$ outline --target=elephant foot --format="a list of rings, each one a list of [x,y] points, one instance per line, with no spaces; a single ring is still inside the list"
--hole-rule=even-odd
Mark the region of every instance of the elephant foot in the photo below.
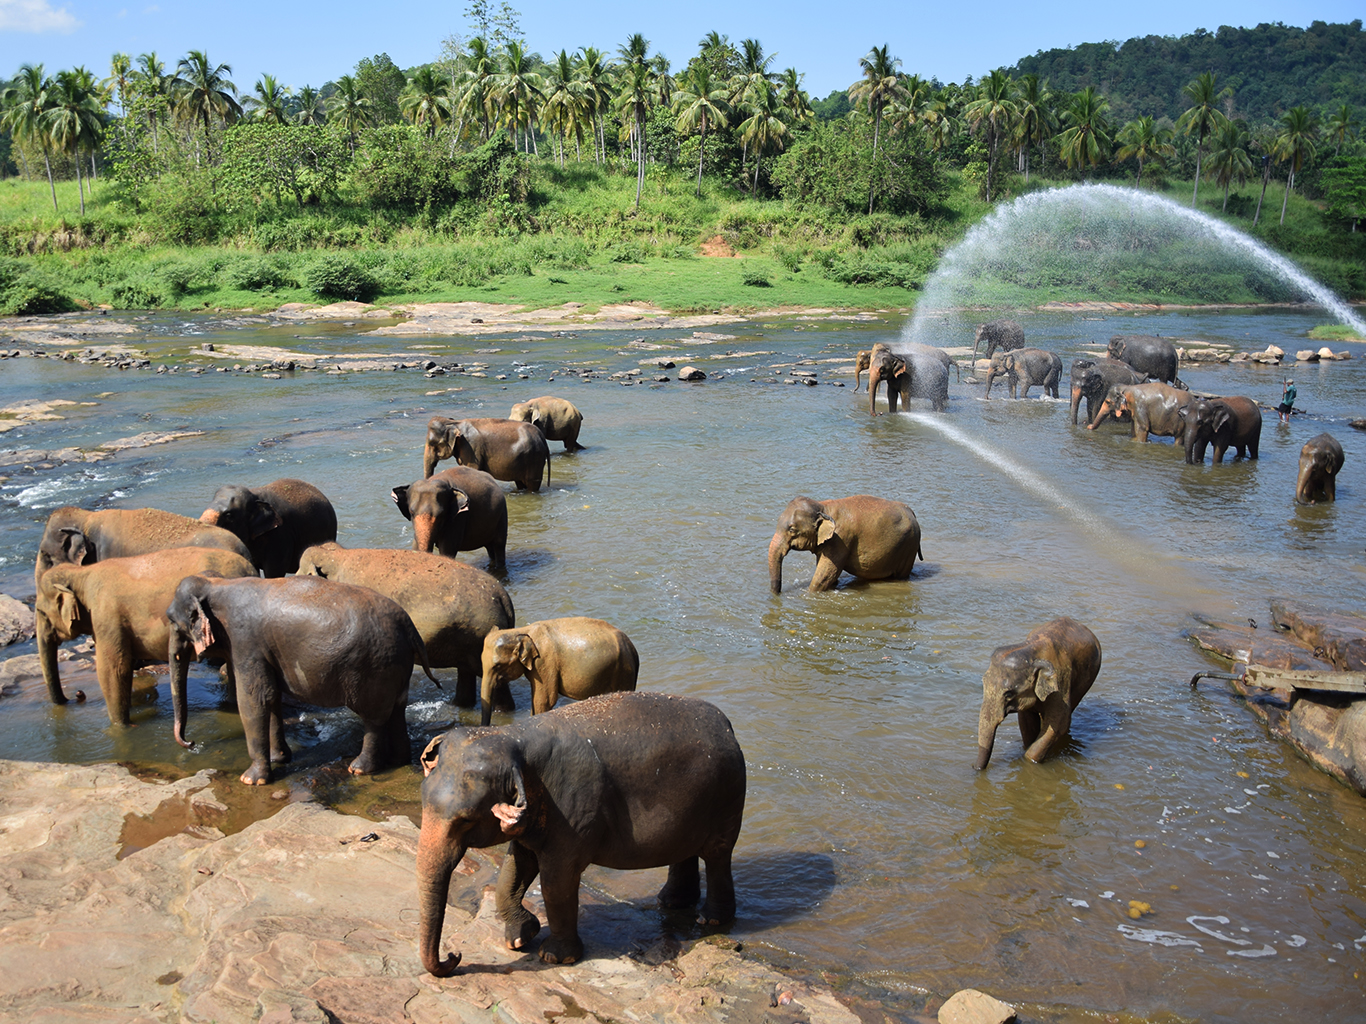
[[[733,901],[728,905],[715,905],[708,901],[703,907],[697,923],[705,926],[718,927],[726,925],[733,921],[735,917],[735,907]]]
[[[657,896],[658,903],[661,908],[671,910],[684,909],[696,906],[700,895],[700,884],[695,881],[691,884],[684,883],[676,885],[669,881],[659,892]]]
[[[355,775],[363,775],[372,774],[379,770],[379,759],[363,752],[348,765],[348,773]]]
[[[477,693],[473,679],[458,679],[455,689],[454,702],[458,707],[469,708],[475,706]]]
[[[251,786],[262,786],[271,782],[269,765],[253,763],[251,767],[240,776],[240,781],[244,784]]]
[[[563,939],[552,936],[543,943],[539,953],[541,960],[547,963],[568,965],[575,963],[582,958],[583,950],[582,942],[575,936],[567,939]]]
[[[292,751],[286,746],[276,750],[272,750],[270,757],[271,764],[289,764],[292,760]]]
[[[505,926],[505,941],[507,948],[515,950],[525,949],[537,936],[541,928],[539,920],[533,915],[528,912],[523,911],[524,917],[508,922]]]

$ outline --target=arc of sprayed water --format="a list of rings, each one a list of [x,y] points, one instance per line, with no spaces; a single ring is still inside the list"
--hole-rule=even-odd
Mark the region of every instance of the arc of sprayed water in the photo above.
[[[1103,202],[1126,204],[1130,212],[1159,213],[1248,256],[1302,292],[1361,336],[1366,338],[1366,323],[1337,295],[1305,273],[1289,259],[1273,251],[1242,231],[1214,218],[1151,193],[1105,184],[1081,184],[1024,195],[992,212],[944,255],[939,268],[926,285],[925,295],[904,335],[908,340],[920,342],[926,315],[945,310],[935,299],[951,280],[965,271],[960,265],[988,245],[997,247],[1018,218],[1052,206],[1081,206],[1092,211]]]

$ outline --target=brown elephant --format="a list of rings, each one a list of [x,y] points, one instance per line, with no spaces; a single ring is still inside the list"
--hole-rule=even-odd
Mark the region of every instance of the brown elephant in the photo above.
[[[1078,411],[1082,397],[1086,399],[1086,422],[1093,421],[1111,387],[1117,384],[1131,385],[1143,383],[1144,377],[1127,364],[1113,359],[1106,358],[1101,360],[1075,359],[1070,371],[1071,394],[1070,409],[1070,421],[1075,426],[1078,421]]]
[[[811,551],[817,555],[817,565],[808,589],[813,592],[834,589],[842,571],[864,580],[906,579],[911,576],[917,556],[922,559],[920,527],[911,508],[903,503],[866,495],[818,501],[802,496],[793,499],[782,513],[768,549],[771,592],[781,593],[783,557],[791,550]]]
[[[1319,500],[1333,503],[1336,495],[1335,486],[1336,476],[1343,466],[1345,457],[1341,444],[1331,434],[1324,432],[1312,438],[1301,449],[1295,497],[1297,502],[1304,504],[1312,504]]]
[[[180,580],[192,574],[214,574],[226,578],[256,576],[257,570],[249,560],[237,553],[213,548],[181,547],[126,557],[105,559],[88,565],[63,564],[50,568],[41,579],[35,606],[35,625],[41,649],[52,654],[53,678],[49,691],[54,703],[65,703],[56,666],[56,652],[59,644],[85,634],[95,638],[96,672],[111,724],[118,726],[129,725],[133,674],[136,668],[166,662],[170,627],[165,612]],[[184,701],[184,689],[177,690],[173,680],[173,699]],[[184,707],[179,706],[176,713],[183,719]]]
[[[514,605],[504,586],[487,573],[457,560],[411,550],[367,549],[346,549],[334,542],[309,548],[301,556],[299,573],[369,588],[400,604],[418,629],[433,667],[457,668],[456,704],[470,708],[474,703],[485,637],[492,632],[511,627],[515,621]],[[504,711],[514,707],[506,681],[495,688],[494,703]]]
[[[582,423],[582,414],[570,401],[552,396],[544,396],[513,405],[509,414],[510,420],[532,423],[541,429],[547,441],[562,440],[565,452],[581,451],[584,447],[577,442]]]
[[[332,504],[318,488],[302,480],[284,478],[254,489],[238,485],[225,485],[217,490],[209,507],[200,515],[200,521],[229,530],[246,544],[254,562],[267,578],[278,578],[297,571],[299,555],[309,546],[337,540],[337,518]]]
[[[909,406],[911,379],[905,359],[895,353],[886,345],[879,341],[869,352],[868,368],[869,372],[869,415],[877,415],[875,404],[878,388],[881,383],[886,382],[889,413],[897,412],[899,397],[905,398],[905,406]],[[856,367],[856,389],[857,385],[857,371]]]
[[[569,617],[534,622],[522,627],[494,630],[485,637],[482,654],[482,725],[490,725],[494,687],[525,675],[533,689],[532,715],[551,711],[560,695],[579,700],[604,693],[635,690],[639,671],[639,654],[627,634],[601,619],[582,617]]]
[[[534,424],[511,420],[487,418],[457,420],[435,415],[429,420],[424,455],[424,478],[432,476],[438,461],[454,457],[461,465],[483,470],[499,480],[515,482],[519,490],[540,491],[542,476],[548,485],[550,453],[544,433]]]
[[[1029,389],[1033,386],[1042,386],[1047,397],[1058,398],[1062,366],[1061,359],[1057,354],[1036,348],[1023,348],[999,353],[991,358],[991,366],[986,379],[986,397],[989,398],[993,380],[1000,375],[1006,377],[1011,399],[1017,398],[1017,385],[1020,399],[1027,398]]]
[[[927,399],[937,412],[947,408],[948,396],[948,369],[956,365],[946,352],[936,347],[914,343],[903,343],[902,351],[894,352],[880,341],[870,350],[869,403],[869,415],[876,415],[876,397],[879,384],[886,380],[889,412],[896,413],[898,395],[908,411],[910,398]]]
[[[1239,395],[1208,400],[1197,399],[1180,411],[1184,422],[1185,460],[1187,464],[1203,464],[1206,446],[1213,443],[1212,462],[1219,464],[1228,448],[1235,448],[1235,458],[1246,454],[1249,460],[1257,460],[1262,422],[1261,411],[1254,400]]]
[[[1091,687],[1101,667],[1101,645],[1090,629],[1073,619],[1063,616],[1031,630],[1024,642],[995,648],[983,678],[983,695],[979,718],[976,770],[986,769],[991,756],[996,732],[1006,715],[1015,712],[1028,759],[1036,763],[1044,759],[1068,734],[1073,711]]]
[[[489,557],[489,572],[502,573],[505,569],[508,523],[506,498],[500,485],[490,474],[470,467],[456,466],[410,484],[393,488],[390,495],[401,513],[414,524],[414,550],[429,553],[434,549],[444,557],[455,558],[458,552],[485,548]]]
[[[1173,437],[1175,441],[1182,442],[1187,425],[1182,413],[1198,399],[1188,391],[1158,382],[1131,385],[1114,385],[1107,394],[1094,419],[1086,428],[1092,430],[1112,415],[1118,419],[1126,414],[1130,419],[1131,437],[1138,442],[1147,442],[1149,435]]]
[[[985,358],[990,359],[997,348],[1005,352],[1023,348],[1025,344],[1024,330],[1020,322],[1010,319],[999,319],[976,326],[974,334],[973,358],[975,362],[978,345],[985,339],[986,343]]]
[[[860,350],[856,353],[855,368],[855,386],[854,391],[856,394],[861,382],[861,374],[865,371],[869,370],[871,361],[871,350]]]

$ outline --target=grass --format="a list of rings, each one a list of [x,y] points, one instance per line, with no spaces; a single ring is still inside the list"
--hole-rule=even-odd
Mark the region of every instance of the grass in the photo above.
[[[1355,329],[1346,325],[1336,324],[1322,325],[1312,328],[1308,336],[1312,340],[1347,342],[1366,342],[1366,338],[1360,336]]]

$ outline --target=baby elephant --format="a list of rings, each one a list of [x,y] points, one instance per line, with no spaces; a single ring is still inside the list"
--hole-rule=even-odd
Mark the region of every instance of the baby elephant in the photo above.
[[[997,730],[1007,714],[1015,712],[1028,759],[1038,763],[1069,733],[1072,712],[1093,684],[1101,665],[1101,646],[1089,628],[1068,617],[1060,617],[1034,629],[1023,643],[1001,646],[994,651],[983,679],[983,696],[979,720],[979,743],[975,769],[987,768]]]
[[[1300,455],[1295,501],[1304,504],[1312,504],[1319,500],[1335,502],[1335,480],[1344,463],[1344,453],[1340,443],[1330,434],[1325,432],[1310,439],[1303,446]]]
[[[1012,399],[1017,398],[1017,384],[1020,398],[1027,398],[1031,386],[1042,386],[1048,397],[1057,398],[1062,367],[1061,358],[1055,353],[1035,348],[1024,348],[998,353],[993,356],[986,381],[986,397],[989,397],[993,381],[1000,376],[1006,377]]]
[[[563,442],[565,452],[573,452],[585,448],[577,442],[583,418],[581,412],[567,400],[551,396],[542,396],[523,403],[513,404],[508,419],[530,423],[541,429],[547,441],[559,440]]]
[[[834,589],[842,571],[864,580],[908,579],[917,557],[922,559],[920,527],[911,508],[903,503],[863,494],[844,498],[819,501],[800,496],[792,500],[781,515],[768,552],[771,590],[781,593],[783,557],[791,550],[811,551],[817,555],[817,566],[808,589],[813,592]]]
[[[249,786],[269,783],[272,763],[287,763],[292,756],[284,737],[280,698],[286,689],[302,702],[322,707],[347,706],[359,716],[365,729],[362,750],[349,766],[351,774],[367,774],[412,760],[405,714],[414,662],[419,662],[434,683],[423,641],[411,619],[397,603],[369,589],[308,576],[222,580],[190,575],[179,582],[166,614],[172,626],[168,648],[176,707],[175,738],[184,747],[183,691],[187,662],[206,655],[226,660],[233,681],[251,763],[240,779]]]
[[[552,710],[561,694],[575,700],[616,691],[635,691],[640,659],[630,638],[604,620],[585,617],[568,617],[531,623],[524,627],[491,631],[484,639],[482,659],[482,725],[490,725],[495,686],[526,675],[533,688],[533,715]]]

